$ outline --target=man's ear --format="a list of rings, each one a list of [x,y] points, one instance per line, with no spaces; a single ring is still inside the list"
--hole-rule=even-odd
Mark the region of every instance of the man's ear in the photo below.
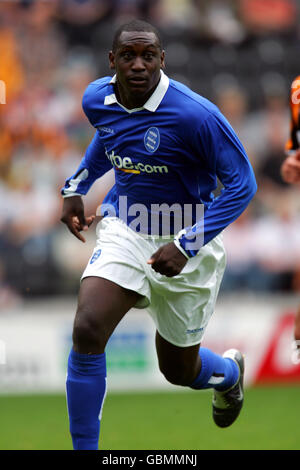
[[[115,56],[113,52],[111,50],[109,53],[109,65],[110,69],[114,70],[115,68]]]

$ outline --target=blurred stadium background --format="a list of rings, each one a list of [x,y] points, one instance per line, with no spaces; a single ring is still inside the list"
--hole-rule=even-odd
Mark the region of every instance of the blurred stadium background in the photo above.
[[[216,430],[210,419],[210,395],[191,392],[172,393],[178,389],[165,383],[158,371],[154,348],[154,328],[145,312],[133,311],[122,321],[108,344],[109,392],[103,414],[103,449],[298,449],[300,369],[293,346],[293,324],[296,307],[300,302],[300,189],[283,184],[279,171],[289,130],[289,91],[292,80],[300,73],[300,8],[298,0],[19,0],[0,0],[0,80],[6,91],[0,103],[0,410],[1,416],[0,449],[70,449],[64,390],[67,357],[71,343],[71,332],[80,276],[94,246],[95,232],[91,228],[85,246],[76,240],[59,221],[62,204],[60,190],[65,180],[77,167],[94,132],[81,110],[81,98],[87,84],[98,77],[110,74],[107,57],[114,29],[120,24],[132,18],[146,19],[160,29],[166,51],[167,75],[183,82],[218,105],[235,129],[246,149],[255,171],[259,189],[250,207],[224,234],[228,255],[228,265],[215,313],[203,343],[220,353],[229,347],[241,347],[247,355],[247,401],[239,422],[228,431]],[[97,182],[85,200],[87,213],[94,213],[112,181],[109,174]],[[200,415],[195,423],[195,408]]]

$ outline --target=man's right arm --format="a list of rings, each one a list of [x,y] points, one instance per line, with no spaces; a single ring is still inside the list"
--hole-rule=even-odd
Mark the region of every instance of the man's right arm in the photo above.
[[[66,180],[65,185],[60,192],[64,198],[79,195],[85,195],[88,191],[94,182],[112,168],[111,161],[106,157],[104,148],[99,135],[97,130],[75,174]]]
[[[75,174],[66,180],[65,186],[62,188],[61,192],[64,199],[61,221],[66,224],[71,233],[84,243],[84,238],[79,232],[86,231],[93,221],[96,216],[85,217],[84,210],[84,205],[81,196],[86,194],[94,182],[112,168],[111,162],[107,159],[103,145],[97,131],[93,139],[88,147],[84,157],[81,162]]]
[[[71,233],[82,242],[85,242],[85,238],[79,233],[82,231],[86,231],[95,219],[95,214],[85,218],[84,209],[84,205],[81,196],[72,196],[74,197],[65,198],[64,200],[62,212],[61,221],[66,224]]]

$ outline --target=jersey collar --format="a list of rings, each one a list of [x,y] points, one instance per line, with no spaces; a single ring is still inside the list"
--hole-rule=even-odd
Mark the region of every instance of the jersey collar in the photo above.
[[[169,79],[161,69],[161,77],[159,82],[156,88],[153,93],[144,105],[140,108],[128,109],[118,102],[115,93],[106,96],[104,101],[104,105],[110,105],[116,103],[129,113],[135,112],[140,110],[145,109],[152,112],[155,112],[160,104],[168,88],[169,84]],[[110,84],[116,83],[116,74],[111,78]]]

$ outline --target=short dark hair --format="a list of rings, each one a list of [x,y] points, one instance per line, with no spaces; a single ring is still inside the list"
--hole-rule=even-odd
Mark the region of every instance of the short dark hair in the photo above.
[[[136,19],[129,22],[120,26],[119,27],[116,31],[113,38],[112,49],[113,52],[115,52],[117,48],[119,39],[123,31],[124,32],[134,32],[138,31],[143,32],[151,32],[155,34],[158,40],[158,45],[159,43],[160,50],[162,50],[162,42],[159,31],[158,32],[157,28],[150,24],[145,21]]]

